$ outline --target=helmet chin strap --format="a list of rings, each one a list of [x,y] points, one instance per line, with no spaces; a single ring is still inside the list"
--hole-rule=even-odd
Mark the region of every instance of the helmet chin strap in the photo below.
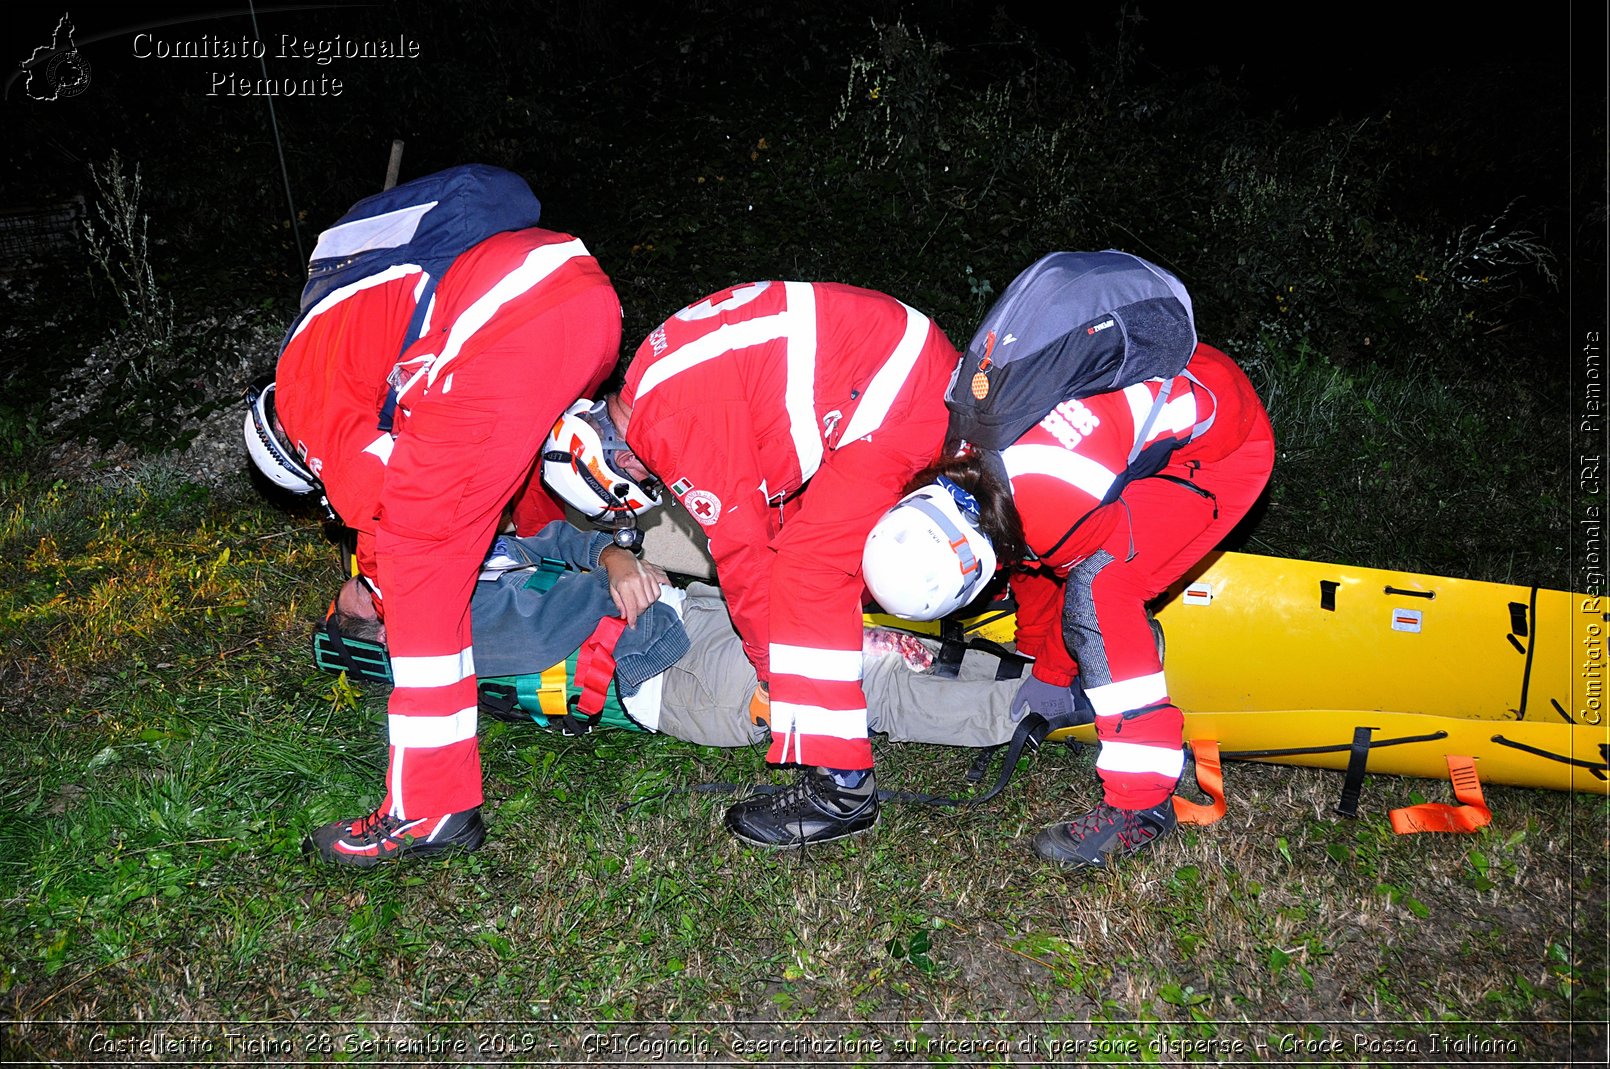
[[[608,504],[612,499],[617,500],[623,495],[612,493],[602,484],[585,464],[580,463],[578,458],[570,453],[560,450],[551,450],[542,454],[541,460],[559,463],[568,463],[576,473],[604,504],[598,514],[588,517],[596,521],[617,510]]]

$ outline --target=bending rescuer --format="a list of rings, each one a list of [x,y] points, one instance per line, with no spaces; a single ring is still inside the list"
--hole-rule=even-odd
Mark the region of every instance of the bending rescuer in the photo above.
[[[1026,355],[1108,345],[1119,369],[1146,363],[1152,339],[1169,339],[1173,372],[1029,411],[1026,427],[997,452],[971,445],[917,477],[920,487],[883,518],[868,541],[864,577],[881,604],[899,607],[905,592],[931,584],[967,601],[983,587],[969,561],[994,554],[1028,564],[1012,581],[1018,600],[1018,647],[1037,658],[1015,701],[1015,713],[1075,714],[1083,685],[1101,744],[1096,767],[1104,789],[1103,803],[1078,818],[1040,830],[1032,845],[1043,857],[1074,866],[1103,865],[1108,857],[1136,851],[1175,828],[1171,796],[1183,769],[1183,714],[1172,702],[1146,606],[1218,545],[1255,504],[1271,474],[1275,447],[1268,417],[1245,373],[1224,353],[1197,341],[1189,301],[1178,279],[1136,257],[1112,252],[1051,254],[1010,286],[969,348],[968,361],[985,367],[973,396],[989,397],[988,378],[1006,379],[999,339],[1015,339]]]
[[[948,425],[943,395],[958,354],[929,318],[888,295],[834,283],[764,281],[731,287],[680,310],[646,338],[628,367],[624,388],[588,414],[618,442],[613,464],[635,479],[655,474],[704,528],[738,635],[760,682],[752,705],[771,725],[770,763],[807,766],[790,790],[738,802],[724,816],[729,831],[758,846],[792,847],[844,837],[872,828],[878,813],[862,673],[862,547],[869,530],[914,474],[938,457]],[[581,494],[571,502],[591,515],[601,504]]]
[[[458,255],[440,277],[421,335],[406,343],[425,280],[418,266],[402,265],[332,292],[305,317],[282,351],[274,383],[255,396],[245,425],[248,448],[259,469],[286,490],[323,493],[344,522],[358,531],[357,563],[385,620],[396,684],[388,703],[389,750],[384,799],[370,814],[317,828],[304,846],[332,863],[366,866],[406,854],[477,848],[484,838],[470,600],[486,552],[512,499],[518,529],[531,532],[563,513],[533,477],[538,451],[553,422],[577,396],[595,391],[617,360],[622,310],[610,282],[579,240],[532,226],[495,234]],[[345,249],[387,239],[373,220],[360,220],[320,237]],[[627,578],[640,599],[657,598],[658,586],[635,566]]]

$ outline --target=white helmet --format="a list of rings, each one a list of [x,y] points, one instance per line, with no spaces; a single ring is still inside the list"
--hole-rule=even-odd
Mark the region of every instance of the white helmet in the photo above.
[[[558,418],[545,441],[541,453],[543,482],[561,499],[594,521],[639,516],[660,503],[660,484],[651,478],[640,483],[615,467],[615,456],[628,448],[609,418],[604,400],[594,402],[584,398],[575,402]]]
[[[311,494],[319,489],[319,480],[283,438],[276,424],[274,409],[275,382],[269,381],[255,383],[248,391],[246,397],[248,411],[244,420],[243,433],[248,454],[257,469],[275,486],[295,494]]]
[[[868,536],[863,557],[863,579],[880,608],[894,616],[914,620],[934,620],[949,614],[972,601],[994,577],[997,561],[990,539],[979,529],[977,500],[950,480],[942,478],[905,496],[880,519]]]

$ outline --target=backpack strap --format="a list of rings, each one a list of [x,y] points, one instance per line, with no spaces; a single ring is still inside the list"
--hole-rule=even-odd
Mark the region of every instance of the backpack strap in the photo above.
[[[392,433],[395,419],[395,413],[399,397],[398,388],[395,383],[389,383],[387,394],[378,417],[377,429],[385,433]]]
[[[410,345],[422,336],[438,280],[434,273],[427,272],[422,285],[399,352],[399,361]],[[413,377],[403,384],[395,367],[388,381],[388,390],[379,415],[377,429],[389,434],[393,430],[396,409],[402,393],[413,383]]]
[[[1161,387],[1136,435],[1135,442],[1126,460],[1126,468],[1109,492],[1109,499],[1103,501],[1102,505],[1121,499],[1122,490],[1132,481],[1131,470],[1143,452],[1152,427],[1171,395],[1173,378],[1162,379]],[[1196,440],[1213,426],[1217,416],[1217,399],[1210,389],[1188,370],[1183,370],[1174,378],[1183,377],[1194,384],[1213,399],[1212,411],[1207,418],[1194,425],[1188,441]],[[1096,510],[1091,510],[1079,518],[1043,556],[1047,558],[1054,556]],[[1146,476],[1167,478],[1209,498],[1213,498],[1212,494],[1186,481],[1169,476],[1154,474]],[[996,453],[1000,471],[1004,474],[1004,464]],[[1214,504],[1217,519],[1217,503],[1215,497]]]
[[[1142,425],[1137,431],[1135,441],[1127,459],[1126,468],[1133,465],[1145,448],[1156,420],[1171,397],[1175,378],[1184,378],[1205,394],[1212,402],[1208,416],[1194,425],[1186,442],[1195,441],[1208,431],[1215,423],[1218,408],[1216,395],[1196,376],[1188,370],[1183,370],[1176,376],[1164,379]]]
[[[1218,408],[1217,396],[1197,377],[1187,369],[1183,369],[1179,376],[1185,378],[1206,394],[1213,402],[1212,411],[1207,418],[1194,426],[1190,436],[1192,442],[1204,434],[1215,424]]]
[[[1174,379],[1169,378],[1162,380],[1157,394],[1141,427],[1137,428],[1134,442],[1126,461],[1126,469],[1133,465],[1143,450],[1149,438],[1151,429],[1170,398]]]

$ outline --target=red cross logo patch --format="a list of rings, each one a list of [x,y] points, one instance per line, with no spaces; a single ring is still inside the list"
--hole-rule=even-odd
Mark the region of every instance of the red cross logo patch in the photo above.
[[[682,499],[684,505],[692,516],[702,525],[708,527],[717,521],[723,508],[719,498],[711,492],[703,490],[691,490],[684,495]]]

